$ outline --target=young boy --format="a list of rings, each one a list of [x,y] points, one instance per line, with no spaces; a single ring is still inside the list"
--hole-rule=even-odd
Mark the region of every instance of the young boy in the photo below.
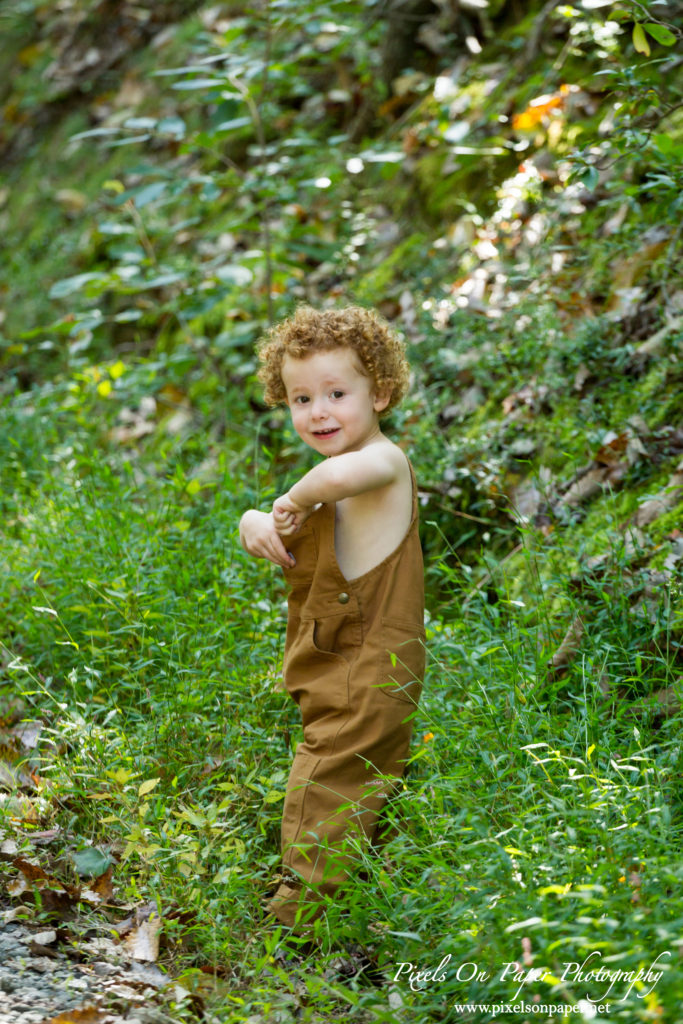
[[[290,929],[318,915],[323,896],[333,894],[347,875],[353,856],[373,838],[388,792],[403,773],[424,669],[424,593],[422,556],[418,534],[416,481],[404,452],[380,431],[379,418],[402,399],[408,386],[408,368],[401,343],[377,315],[360,307],[321,311],[301,306],[291,318],[272,328],[258,349],[267,404],[286,403],[299,438],[325,458],[273,503],[272,511],[247,510],[240,522],[240,541],[247,552],[281,565],[290,588],[283,672],[285,685],[302,712],[304,740],[297,748],[287,787],[282,824],[283,864],[288,875],[268,907]]]

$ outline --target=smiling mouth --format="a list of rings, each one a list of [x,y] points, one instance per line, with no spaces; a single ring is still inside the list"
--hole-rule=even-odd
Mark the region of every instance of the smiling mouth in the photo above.
[[[328,429],[316,431],[313,432],[315,437],[327,437],[332,435],[338,432],[339,428],[328,428]]]

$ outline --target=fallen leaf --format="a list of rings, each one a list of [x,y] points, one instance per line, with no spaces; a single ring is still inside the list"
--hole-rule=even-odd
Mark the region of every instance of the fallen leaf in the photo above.
[[[50,843],[61,834],[61,830],[59,826],[52,829],[40,832],[33,832],[27,836],[28,840],[34,845],[42,846]]]
[[[21,746],[27,750],[35,749],[38,744],[39,737],[44,726],[42,721],[25,721],[14,726],[10,733],[17,738]]]
[[[22,906],[16,906],[4,911],[0,914],[0,918],[4,924],[8,924],[17,919],[27,920],[27,914],[26,907]]]
[[[651,240],[639,250],[615,261],[611,265],[611,272],[612,292],[607,302],[606,307],[608,311],[615,309],[621,300],[618,294],[632,288],[649,269],[654,259],[661,254],[668,242],[670,233],[668,227],[653,229],[652,234],[648,233]]]
[[[65,1011],[56,1016],[42,1022],[42,1024],[100,1024],[106,1020],[109,1016],[107,1011],[98,1009],[92,1005],[88,1004],[81,1007]]]
[[[584,625],[580,616],[576,616],[570,625],[560,645],[551,660],[551,665],[553,669],[564,669],[575,657],[579,650],[580,644],[584,631]]]
[[[159,941],[162,924],[161,918],[156,913],[138,925],[124,939],[124,945],[133,959],[153,962],[158,958],[159,950]]]
[[[114,866],[112,863],[105,872],[96,878],[94,882],[90,888],[104,899],[113,899],[114,895],[112,881]]]
[[[565,504],[571,507],[575,507],[600,493],[608,472],[607,467],[595,467],[590,469],[570,486],[561,499]]]
[[[502,408],[503,414],[507,416],[520,406],[526,406],[537,412],[540,409],[547,398],[550,389],[545,385],[537,385],[536,380],[532,379],[516,392],[512,393],[502,400]]]
[[[651,360],[664,354],[666,347],[666,341],[669,335],[680,327],[681,323],[680,318],[673,318],[666,325],[645,341],[641,343],[638,347],[630,356],[627,362],[627,369],[640,373]]]
[[[56,882],[56,880],[47,874],[41,866],[30,861],[23,857],[17,857],[12,863],[23,875],[27,881],[32,884],[40,882]]]
[[[534,482],[528,480],[510,488],[509,495],[514,518],[524,523],[532,522],[537,515],[543,502],[543,495]]]
[[[675,507],[680,501],[683,496],[683,464],[681,464],[670,478],[665,488],[657,494],[643,503],[633,517],[634,524],[638,527],[649,525],[662,515]]]
[[[577,393],[582,393],[588,380],[591,378],[592,374],[585,363],[581,363],[578,368],[574,377],[573,388]]]
[[[629,439],[627,432],[623,432],[617,435],[613,430],[606,435],[601,446],[595,454],[594,459],[599,465],[612,465],[618,462],[623,454],[626,450]]]

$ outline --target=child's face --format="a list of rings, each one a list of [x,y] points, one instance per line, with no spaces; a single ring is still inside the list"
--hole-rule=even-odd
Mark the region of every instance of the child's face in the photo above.
[[[358,360],[352,349],[338,348],[327,351],[316,352],[302,359],[285,356],[281,372],[294,428],[301,439],[320,454],[327,456],[336,455],[362,448],[379,434],[378,414],[389,404],[390,395],[375,395],[373,381],[361,371]]]

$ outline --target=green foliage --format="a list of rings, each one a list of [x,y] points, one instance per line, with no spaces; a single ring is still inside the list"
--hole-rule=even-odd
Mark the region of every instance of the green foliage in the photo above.
[[[33,138],[16,111],[40,108],[50,47],[27,52],[16,95],[6,77],[2,99],[17,157],[0,192],[0,224],[7,240],[0,449],[4,540],[0,556],[0,695],[23,693],[23,717],[43,722],[43,738],[25,760],[44,785],[35,802],[40,823],[64,828],[76,873],[88,878],[113,857],[119,893],[158,902],[168,940],[162,964],[220,1020],[449,1020],[454,1002],[510,1002],[520,986],[501,969],[515,960],[549,970],[523,994],[576,1005],[586,992],[561,973],[596,949],[626,972],[679,943],[681,561],[679,483],[681,394],[680,253],[681,146],[680,87],[671,73],[677,19],[656,2],[529,6],[523,19],[504,2],[450,24],[446,4],[430,27],[446,40],[442,53],[419,52],[393,96],[376,83],[381,77],[382,4],[272,2],[204,8],[126,63],[126,73]],[[236,539],[243,509],[264,506],[304,461],[284,412],[262,410],[253,346],[266,324],[303,300],[377,305],[406,334],[414,373],[412,392],[387,429],[405,444],[418,471],[428,596],[428,672],[410,767],[379,850],[358,849],[359,871],[318,929],[319,954],[286,972],[273,957],[281,936],[262,927],[260,901],[278,870],[280,805],[299,726],[296,708],[277,687],[284,630],[284,589],[279,576],[245,556]],[[683,984],[673,961],[647,999],[636,987],[618,1001],[618,1020],[664,1020],[678,1012]],[[369,949],[385,980],[338,981],[334,957],[354,944]],[[14,64],[43,5],[13,2],[2,67]],[[449,956],[451,967],[440,984],[391,983],[402,961],[427,970]],[[466,38],[479,39],[483,56],[458,62]],[[207,966],[219,976],[231,964],[230,983],[206,989]],[[591,472],[600,481],[591,496],[570,497]],[[557,657],[577,620],[583,625],[574,651]],[[662,514],[633,523],[654,498]],[[16,831],[15,806],[8,800],[6,828]],[[459,963],[486,973],[465,982]]]

